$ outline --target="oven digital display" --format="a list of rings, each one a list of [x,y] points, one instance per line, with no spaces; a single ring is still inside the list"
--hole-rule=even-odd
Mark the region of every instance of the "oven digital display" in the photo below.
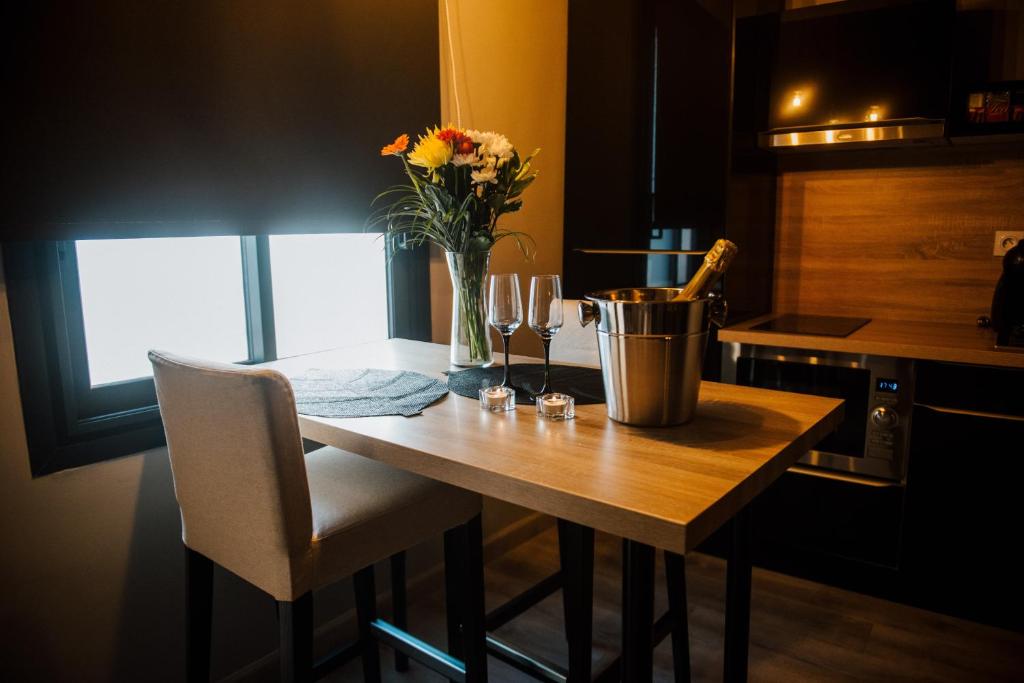
[[[876,381],[876,391],[888,393],[897,393],[899,390],[899,383],[896,379],[878,378]]]

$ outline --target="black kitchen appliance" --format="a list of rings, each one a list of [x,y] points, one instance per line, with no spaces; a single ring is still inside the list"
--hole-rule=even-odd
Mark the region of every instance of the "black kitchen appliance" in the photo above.
[[[997,284],[993,298],[991,316],[992,326],[996,333],[996,348],[1024,349],[1024,244],[1018,243],[1006,253],[1003,259],[1003,272]]]
[[[805,393],[844,399],[844,419],[836,431],[814,447],[800,461],[802,467],[817,472],[873,482],[902,483],[906,477],[909,427],[913,397],[913,362],[906,359],[858,354],[798,349],[738,343],[724,343],[722,369],[722,378],[724,382],[790,392]]]
[[[751,330],[770,332],[821,336],[846,337],[870,322],[870,318],[861,318],[797,314],[783,314],[751,327]]]
[[[769,130],[760,135],[760,146],[774,150],[791,150],[902,145],[910,143],[943,143],[949,106],[955,3],[951,0],[858,0],[814,6],[783,12],[779,28],[778,47],[771,81]]]
[[[901,560],[902,524],[909,458],[909,434],[913,415],[914,360],[733,342],[723,344],[722,378],[725,382],[790,392],[805,393],[844,399],[844,417],[837,429],[811,449],[755,502],[755,515],[763,524],[756,532],[756,561],[765,567],[874,594],[890,594],[898,579]]]

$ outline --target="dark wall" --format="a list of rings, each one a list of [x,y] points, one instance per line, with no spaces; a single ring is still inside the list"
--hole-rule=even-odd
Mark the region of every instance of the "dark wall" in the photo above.
[[[732,16],[727,3],[702,3],[690,0],[683,2],[657,2],[657,81],[654,180],[654,227],[671,229],[688,228],[696,232],[695,249],[709,249],[716,239],[724,236],[730,149],[730,128],[732,52]]]
[[[772,45],[762,45],[775,35],[775,16],[744,31],[735,45],[743,105],[733,106],[734,17],[732,3],[724,0],[672,2],[667,0],[570,2],[567,101],[567,139],[564,267],[567,294],[575,297],[597,289],[648,285],[647,255],[600,255],[580,253],[580,249],[651,250],[654,236],[675,233],[676,248],[707,250],[717,238],[726,237],[739,243],[742,261],[732,268],[744,272],[726,277],[726,296],[735,294],[741,310],[768,310],[771,294],[771,236],[774,218],[774,158],[741,161],[741,179],[733,177],[733,116],[739,116],[739,130],[751,129],[750,140],[766,125],[767,109],[755,107],[770,75]],[[700,262],[692,256],[683,268],[676,260],[669,268],[682,283]],[[691,242],[683,245],[682,231]],[[672,240],[660,239],[659,248]]]
[[[6,12],[5,81],[9,123],[4,128],[4,199],[0,237],[133,236],[141,229],[131,221],[167,221],[172,224],[146,228],[172,234],[274,230],[310,232],[361,228],[373,196],[400,179],[395,165],[379,158],[379,148],[403,131],[413,133],[439,117],[437,3],[420,0],[394,0],[386,3],[315,0],[286,4],[275,0],[142,2],[104,0],[88,3],[25,3]],[[76,228],[58,227],[63,222],[76,222]]]
[[[622,0],[570,0],[567,75],[564,272],[567,296],[578,297],[587,291],[612,286],[643,285],[645,260],[635,257],[585,255],[573,250],[581,248],[644,248],[650,232],[651,200],[650,182],[654,45],[654,2]]]

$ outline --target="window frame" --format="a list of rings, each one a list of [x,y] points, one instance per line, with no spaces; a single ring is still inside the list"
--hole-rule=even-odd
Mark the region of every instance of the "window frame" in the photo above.
[[[6,283],[22,407],[32,475],[36,477],[139,452],[166,444],[152,377],[92,386],[89,378],[75,241],[12,242],[3,244],[4,279]],[[389,337],[430,340],[429,252],[425,246],[406,251],[386,242],[385,255]],[[277,359],[269,235],[240,235],[240,242],[248,356],[242,364],[268,362]]]

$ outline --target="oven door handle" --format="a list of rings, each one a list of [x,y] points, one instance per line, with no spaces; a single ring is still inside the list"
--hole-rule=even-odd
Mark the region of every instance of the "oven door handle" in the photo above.
[[[845,482],[877,488],[902,487],[902,482],[879,479],[863,475],[827,470],[798,464],[790,467],[787,471],[797,474]]]
[[[939,413],[999,420],[1006,420],[1020,422],[1024,422],[1024,416],[1020,416],[1001,413],[944,407],[928,404],[923,404],[917,403],[915,406],[935,411]]]

